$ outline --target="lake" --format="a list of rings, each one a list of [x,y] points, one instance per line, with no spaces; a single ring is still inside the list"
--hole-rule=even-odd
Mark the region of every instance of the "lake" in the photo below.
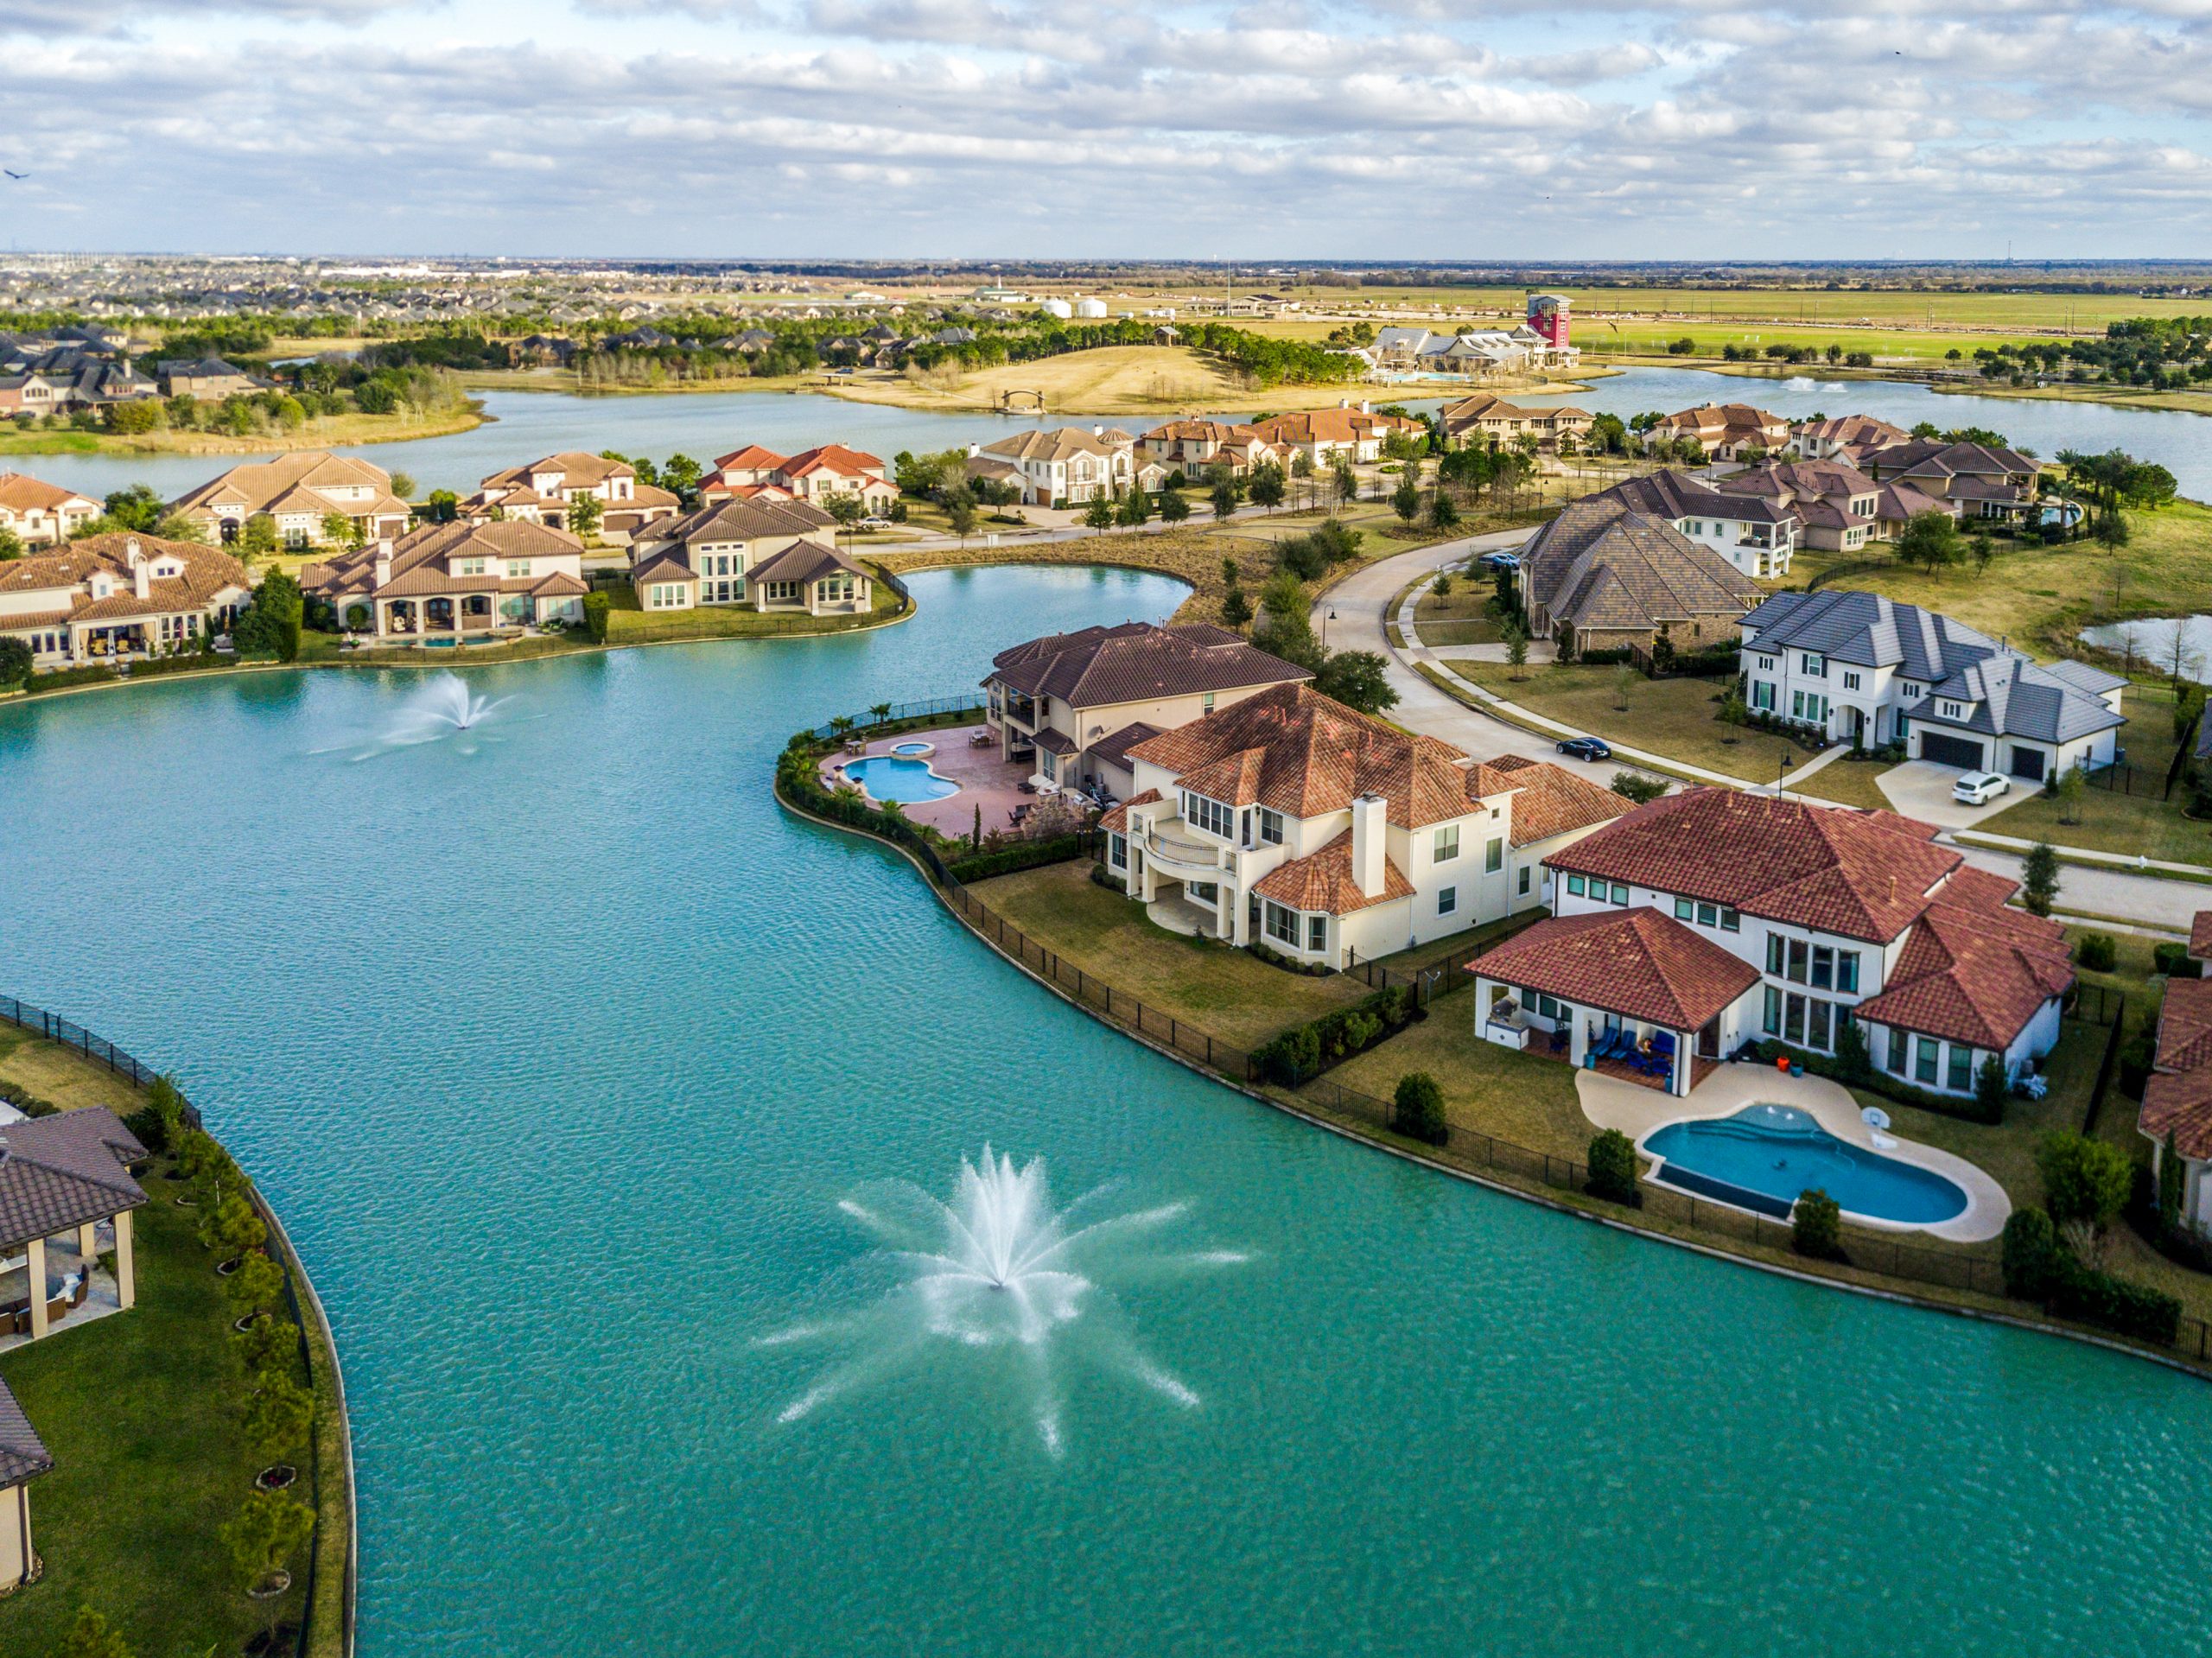
[[[2203,1382],[2090,1347],[1806,1286],[1572,1220],[1323,1134],[1164,1059],[1071,1009],[982,946],[883,848],[784,816],[766,787],[785,734],[836,712],[976,683],[994,651],[1044,631],[1168,613],[1182,589],[1133,572],[1001,568],[918,575],[916,619],[876,633],[624,651],[472,671],[468,689],[498,704],[471,732],[418,743],[423,673],[335,671],[158,683],[0,710],[0,988],[79,1019],[183,1079],[283,1213],[330,1311],[351,1389],[359,1471],[362,1658],[665,1655],[1584,1654],[2165,1655],[2199,1647],[2212,1498],[2192,1474],[2212,1421]],[[911,1267],[872,1258],[859,1228],[940,1196],[985,1146],[1048,1166],[1056,1204],[1110,1183],[1091,1213],[1139,1217],[1034,1343],[957,1339],[975,1305],[912,1318]]]
[[[786,453],[834,440],[888,457],[902,448],[922,452],[992,441],[1014,429],[1076,423],[1115,425],[1141,431],[1164,417],[947,414],[861,403],[812,394],[739,392],[583,397],[558,393],[489,392],[482,398],[492,422],[460,435],[341,449],[413,477],[419,489],[473,492],[489,473],[568,448],[646,455],[659,461],[680,451],[704,462],[752,441]],[[1866,411],[1908,428],[1927,419],[1944,427],[1988,425],[2047,458],[2068,447],[2094,452],[2118,447],[2169,467],[2189,497],[2212,498],[2212,420],[2197,415],[2073,403],[2039,403],[1936,393],[1917,384],[1796,377],[1784,380],[1752,379],[1696,370],[1637,367],[1592,383],[1592,391],[1552,397],[1514,393],[1517,402],[1570,402],[1626,418],[1646,410],[1669,411],[1708,401],[1749,401],[1792,416]],[[170,499],[250,456],[35,455],[9,458],[3,464],[95,496],[143,480]],[[1426,411],[1444,402],[1378,390],[1377,398]],[[1262,396],[1244,414],[1267,408]]]

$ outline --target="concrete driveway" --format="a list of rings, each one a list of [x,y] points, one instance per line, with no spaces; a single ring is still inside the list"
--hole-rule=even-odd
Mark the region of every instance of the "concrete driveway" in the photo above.
[[[1948,829],[1986,828],[1997,813],[2036,792],[2033,787],[2015,780],[2010,791],[1981,806],[1968,805],[1953,799],[1951,789],[1962,772],[1955,767],[1923,760],[1907,762],[1879,774],[1875,781],[1897,812]]]

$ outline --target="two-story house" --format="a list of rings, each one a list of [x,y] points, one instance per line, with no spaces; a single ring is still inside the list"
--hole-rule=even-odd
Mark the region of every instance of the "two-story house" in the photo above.
[[[1440,416],[1446,441],[1456,448],[1477,443],[1492,448],[1507,446],[1523,435],[1534,437],[1541,450],[1558,450],[1563,438],[1579,442],[1591,430],[1595,416],[1588,410],[1572,405],[1544,406],[1515,404],[1489,394],[1479,394],[1446,405]]]
[[[1733,403],[1723,405],[1705,404],[1662,416],[1645,435],[1647,444],[1694,439],[1709,459],[1736,461],[1751,451],[1771,454],[1784,450],[1792,440],[1792,428],[1784,416],[1746,404]]]
[[[969,445],[969,460],[999,463],[1008,470],[1003,474],[1018,488],[1021,505],[1060,507],[1085,504],[1102,496],[1115,498],[1132,486],[1134,440],[1117,443],[1108,439],[1103,426],[1084,429],[1071,427],[1049,430],[1027,430],[985,445]]]
[[[1858,464],[1878,482],[1899,481],[1945,503],[1957,516],[1967,518],[2025,518],[2037,512],[2041,470],[2037,461],[2007,448],[1967,441],[1949,442],[1934,438],[1916,439],[1866,453]]]
[[[0,529],[10,530],[25,548],[59,543],[102,512],[101,502],[22,473],[0,471]]]
[[[618,545],[628,543],[646,525],[675,514],[681,502],[673,492],[639,483],[632,463],[583,452],[562,452],[522,466],[505,469],[483,479],[480,491],[461,505],[463,517],[485,517],[496,509],[501,517],[566,529],[572,504],[585,497],[601,503],[601,515],[598,532],[602,539]]]
[[[1132,899],[1172,912],[1166,924],[1243,946],[1256,944],[1300,962],[1338,969],[1452,934],[1542,901],[1533,867],[1628,808],[1621,797],[1542,762],[1482,765],[1449,743],[1400,730],[1297,683],[1281,683],[1128,749],[1136,793],[1103,816],[1107,868]],[[1529,795],[1531,822],[1516,835],[1516,802]]]
[[[1910,433],[1886,421],[1861,413],[1841,416],[1815,418],[1798,422],[1792,429],[1791,450],[1802,458],[1813,461],[1840,461],[1856,467],[1865,454],[1910,441]]]
[[[1935,827],[1885,813],[1814,806],[1787,798],[1712,787],[1657,800],[1550,854],[1554,914],[1474,961],[1478,1025],[1502,998],[1516,1001],[1523,1024],[1567,1033],[1563,1055],[1577,1066],[1613,1032],[1656,1040],[1675,1056],[1665,1085],[1686,1095],[1706,1067],[1763,1036],[1812,1053],[1835,1054],[1847,1023],[1858,1025],[1872,1064],[1912,1088],[1967,1096],[1992,1054],[2014,1080],[2055,1045],[2073,972],[2061,926],[2006,906],[2018,883],[1967,865],[1960,852],[1935,843]]]
[[[1369,403],[1280,415],[1256,422],[1255,429],[1270,444],[1288,448],[1294,455],[1302,455],[1318,469],[1335,467],[1342,460],[1362,465],[1381,460],[1386,442],[1394,435],[1413,438],[1426,437],[1426,423],[1413,417],[1375,413]]]
[[[706,606],[738,606],[760,611],[801,611],[817,615],[867,612],[874,604],[874,581],[867,571],[839,552],[835,544],[836,522],[828,512],[809,502],[760,495],[715,500],[683,517],[659,521],[641,530],[631,548],[631,580],[642,609],[657,613]]]
[[[887,510],[900,493],[885,462],[875,455],[832,443],[786,456],[752,444],[718,458],[700,486],[700,499],[748,499],[763,494],[822,505],[836,498],[852,498],[871,514]]]
[[[1742,619],[1745,697],[1750,708],[1866,748],[1902,742],[1910,758],[2040,782],[2069,767],[2092,769],[2110,765],[2115,755],[2125,679],[2081,662],[2042,664],[1938,613],[1861,591],[1827,589],[1774,594]]]
[[[0,636],[20,638],[31,647],[35,668],[48,670],[198,648],[204,638],[226,629],[250,599],[250,576],[239,562],[219,549],[125,531],[92,536],[0,565]]]
[[[1194,419],[1170,422],[1146,432],[1136,442],[1138,454],[1170,470],[1194,475],[1221,467],[1239,472],[1268,457],[1274,447],[1256,428],[1245,424]]]
[[[344,519],[365,543],[404,535],[412,516],[408,504],[393,493],[391,473],[365,461],[319,451],[301,451],[236,467],[177,499],[171,508],[199,522],[213,538],[226,543],[236,540],[247,519],[262,516],[272,520],[282,544],[296,549],[323,544],[329,539],[325,523],[334,516]]]
[[[489,638],[556,621],[568,626],[583,620],[582,600],[590,590],[582,575],[582,543],[567,530],[523,520],[466,519],[424,526],[398,539],[383,538],[357,550],[302,566],[298,577],[303,595],[331,604],[345,627],[404,644]]]
[[[1781,578],[1788,575],[1804,525],[1787,505],[1750,492],[1732,492],[1702,477],[1663,468],[1648,475],[1630,478],[1590,499],[1618,502],[1635,511],[1666,519],[1681,535],[1720,556],[1744,575],[1756,580]]]
[[[1311,679],[1311,671],[1259,650],[1232,632],[1205,624],[1168,626],[1132,622],[1034,638],[999,653],[982,683],[988,696],[988,727],[998,739],[1002,760],[1032,762],[1033,780],[1044,788],[1092,788],[1126,797],[1135,791],[1127,751],[1143,740],[1229,706],[1268,687]]]

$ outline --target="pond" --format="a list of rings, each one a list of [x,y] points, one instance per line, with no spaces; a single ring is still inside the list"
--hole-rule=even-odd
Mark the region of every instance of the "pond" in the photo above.
[[[543,1655],[1585,1653],[1754,1652],[2159,1655],[2190,1645],[2212,1554],[2212,1498],[2187,1474],[2212,1426],[2212,1388],[2094,1348],[1811,1287],[1589,1225],[1403,1163],[1271,1111],[1100,1026],[979,945],[887,850],[783,815],[766,787],[787,732],[841,711],[976,683],[996,649],[1044,631],[1166,613],[1181,589],[1128,572],[998,569],[918,576],[918,617],[874,634],[664,647],[435,676],[336,671],[147,685],[0,710],[0,920],[5,988],[172,1066],[285,1216],[331,1312],[353,1398],[360,1487],[362,1658],[543,1658]]]
[[[2077,636],[2083,644],[2132,657],[2136,662],[2169,671],[2177,670],[2182,678],[2212,684],[2212,615],[2196,614],[2183,618],[2150,619],[2115,624],[2102,624],[2082,630]]]

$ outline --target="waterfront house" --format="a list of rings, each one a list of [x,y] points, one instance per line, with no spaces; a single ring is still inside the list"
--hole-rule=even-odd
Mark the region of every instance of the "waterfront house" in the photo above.
[[[1935,827],[1887,813],[1815,806],[1788,798],[1711,787],[1658,799],[1549,854],[1554,914],[1474,961],[1478,1027],[1502,1000],[1516,1004],[1516,1026],[1566,1037],[1558,1051],[1575,1064],[1624,1033],[1673,1055],[1664,1085],[1687,1094],[1699,1070],[1763,1036],[1818,1055],[1837,1053],[1847,1022],[1859,1026],[1872,1064],[1905,1085],[1951,1096],[1969,1096],[1992,1054],[2014,1081],[2055,1046],[2074,973],[2060,924],[2006,906],[2018,883],[1967,865],[1960,852],[1935,843]]]
[[[81,538],[54,549],[0,564],[0,634],[29,643],[35,668],[57,669],[198,648],[203,638],[226,629],[250,599],[251,578],[238,561],[218,548],[125,532],[113,532]]]
[[[2041,469],[2034,460],[2007,448],[1975,442],[1948,442],[1939,439],[1916,439],[1866,453],[1859,465],[1877,481],[1902,483],[1943,503],[1961,518],[2022,518],[2037,511]]]
[[[1391,436],[1426,437],[1426,422],[1408,416],[1378,414],[1364,401],[1356,406],[1347,403],[1334,408],[1281,415],[1256,422],[1254,429],[1268,444],[1287,448],[1294,455],[1302,455],[1318,469],[1333,467],[1340,461],[1367,464],[1382,459],[1385,444]]]
[[[272,520],[282,544],[297,549],[327,543],[326,520],[334,515],[346,521],[353,535],[365,542],[405,534],[411,509],[392,492],[391,473],[365,461],[318,451],[301,451],[236,467],[177,499],[170,506],[196,521],[214,540],[234,542],[247,519],[264,516]]]
[[[582,452],[561,452],[523,466],[505,469],[483,479],[480,491],[461,505],[463,517],[486,517],[496,509],[502,517],[567,529],[569,509],[581,498],[601,503],[600,537],[614,545],[627,544],[645,525],[673,515],[679,509],[680,499],[671,491],[638,483],[635,467],[629,462]]]
[[[198,359],[162,360],[156,365],[156,374],[163,397],[188,396],[201,401],[218,401],[232,396],[250,396],[270,388],[272,383],[251,376],[213,355]]]
[[[42,1566],[33,1542],[29,1489],[31,1481],[53,1470],[54,1462],[3,1379],[0,1381],[0,1598],[39,1577]]]
[[[1202,623],[1166,626],[1133,622],[1035,638],[998,653],[982,684],[988,697],[987,726],[997,739],[1003,761],[1031,761],[1039,787],[1083,787],[1094,783],[1119,796],[1135,792],[1127,751],[1138,742],[1233,704],[1269,686],[1311,679],[1311,671],[1262,651],[1232,632]]]
[[[1648,475],[1631,477],[1586,499],[1614,501],[1630,510],[1664,519],[1681,535],[1720,556],[1744,575],[1757,579],[1778,579],[1788,575],[1803,527],[1802,520],[1784,504],[1750,492],[1733,492],[1703,477],[1663,468]]]
[[[1634,509],[1622,493],[1611,492],[1570,503],[1529,541],[1516,579],[1528,611],[1532,637],[1555,639],[1568,651],[1649,645],[1663,629],[1679,651],[1694,651],[1734,640],[1740,620],[1764,596],[1756,581],[1720,553],[1678,530],[1670,518]]]
[[[12,531],[26,549],[60,543],[102,512],[101,502],[22,473],[0,471],[0,528]]]
[[[582,600],[589,590],[582,575],[582,543],[567,530],[525,520],[462,519],[453,523],[425,525],[397,539],[382,538],[365,547],[302,567],[298,579],[304,595],[330,603],[345,627],[403,644],[491,638],[551,623],[576,624],[583,619]]]
[[[1574,444],[1588,435],[1595,418],[1589,411],[1572,405],[1546,407],[1517,405],[1488,394],[1479,394],[1446,405],[1440,414],[1446,443],[1454,448],[1477,444],[1493,448],[1510,446],[1523,435],[1534,438],[1541,450],[1558,451],[1564,439]]]
[[[900,493],[885,462],[874,454],[830,443],[786,456],[752,444],[716,459],[712,471],[702,479],[699,493],[702,502],[730,498],[745,499],[760,494],[822,504],[837,497],[852,497],[870,514],[887,511]]]
[[[867,571],[842,555],[835,546],[836,521],[827,511],[806,501],[759,495],[715,500],[687,515],[652,524],[632,543],[630,577],[641,609],[650,612],[677,611],[703,606],[737,606],[760,611],[801,611],[815,615],[866,612],[873,606],[873,580]]]
[[[148,1199],[129,1169],[149,1154],[114,1112],[104,1107],[90,1107],[0,1125],[0,1335],[43,1340],[56,1325],[87,1306],[98,1311],[127,1310],[136,1304],[131,1212]],[[111,1276],[99,1264],[104,1240],[115,1258]]]
[[[1842,416],[1806,420],[1792,427],[1791,450],[1802,458],[1813,461],[1838,461],[1856,467],[1864,456],[1872,452],[1910,441],[1910,433],[1887,422],[1862,413]]]
[[[2081,662],[2043,664],[1944,615],[1878,594],[1834,589],[1775,594],[1742,619],[1745,697],[1749,707],[1861,747],[1903,742],[1910,757],[1974,771],[1994,771],[2037,784],[2069,768],[2101,768],[2114,759],[2125,679]]]
[[[1211,469],[1217,461],[1226,461],[1232,467],[1245,467],[1268,451],[1268,441],[1253,425],[1192,419],[1170,422],[1149,430],[1137,441],[1137,453],[1172,471],[1180,470],[1192,477]]]
[[[2161,1178],[2154,1190],[2164,1191],[2168,1159],[2180,1162],[2178,1223],[2200,1235],[2212,1235],[2212,980],[2177,975],[2169,978],[2158,1020],[2153,1070],[2144,1088],[2138,1128],[2153,1146],[2153,1171]],[[2188,955],[2199,967],[2212,958],[2212,910],[2197,912],[2193,919]]]
[[[1542,901],[1530,857],[1516,860],[1513,848],[1560,849],[1629,808],[1622,798],[1543,763],[1479,765],[1451,744],[1401,730],[1295,683],[1281,683],[1127,748],[1135,792],[1103,817],[1108,871],[1132,899],[1162,906],[1172,924],[1243,946],[1256,944],[1300,962],[1336,969],[1444,937]],[[1533,820],[1516,835],[1515,810],[1527,795]]]
[[[35,372],[0,375],[0,416],[14,418],[49,415],[68,406],[73,400],[70,381]]]
[[[1746,404],[1733,403],[1723,405],[1705,404],[1662,416],[1646,434],[1646,444],[1694,440],[1708,458],[1723,461],[1742,460],[1747,452],[1779,453],[1791,442],[1792,429],[1784,416]]]
[[[1103,496],[1116,497],[1133,484],[1132,441],[1109,442],[1103,427],[1084,429],[1067,427],[1051,430],[1027,430],[985,445],[969,445],[969,475],[1001,478],[1015,485],[1022,505],[1048,506],[1079,505]]]

